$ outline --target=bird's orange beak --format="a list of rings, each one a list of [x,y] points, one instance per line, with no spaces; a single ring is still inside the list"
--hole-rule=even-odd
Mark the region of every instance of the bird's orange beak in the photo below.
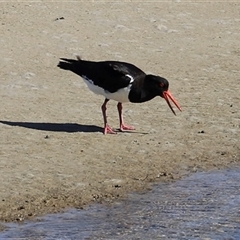
[[[177,102],[171,94],[170,91],[166,90],[168,91],[164,91],[163,93],[163,97],[166,101],[168,105],[172,111],[175,116],[176,114],[170,103],[169,99],[171,100],[180,111],[182,111],[181,108]]]

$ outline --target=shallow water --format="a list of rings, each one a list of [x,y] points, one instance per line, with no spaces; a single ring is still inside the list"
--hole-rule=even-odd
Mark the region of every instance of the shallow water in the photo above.
[[[240,239],[240,169],[228,170],[205,173],[196,173],[188,177],[174,183],[166,183],[155,186],[151,191],[144,194],[130,194],[127,200],[115,203],[111,206],[97,205],[93,205],[84,210],[80,210],[72,209],[62,214],[52,214],[38,219],[34,222],[26,222],[22,224],[8,224],[7,229],[0,234],[0,239],[42,239],[46,240],[55,239]]]

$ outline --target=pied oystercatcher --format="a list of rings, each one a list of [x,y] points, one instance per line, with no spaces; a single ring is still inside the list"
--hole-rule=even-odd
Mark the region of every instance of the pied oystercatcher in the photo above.
[[[169,84],[167,80],[161,77],[144,73],[142,70],[130,63],[115,61],[100,61],[98,62],[82,60],[78,55],[77,60],[62,58],[58,65],[62,69],[69,70],[82,77],[90,90],[97,94],[103,95],[105,98],[102,108],[102,112],[104,121],[104,134],[111,133],[115,133],[110,127],[107,122],[106,109],[107,102],[111,99],[118,102],[117,107],[119,115],[120,125],[120,131],[129,130],[134,130],[135,128],[124,124],[122,113],[122,103],[125,102],[140,103],[148,101],[157,96],[160,96],[165,99],[172,112],[176,115],[169,101],[169,99],[173,101],[177,108],[181,111],[180,107],[169,91]]]

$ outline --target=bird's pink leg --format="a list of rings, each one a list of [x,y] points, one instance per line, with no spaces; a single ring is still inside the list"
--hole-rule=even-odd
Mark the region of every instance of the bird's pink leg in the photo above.
[[[120,125],[120,129],[121,131],[128,130],[134,130],[136,129],[132,126],[128,126],[124,124],[122,113],[122,103],[120,102],[119,101],[117,105],[119,116]]]
[[[106,134],[110,133],[111,134],[116,134],[107,123],[106,109],[107,109],[106,107],[107,103],[109,100],[110,99],[105,99],[105,100],[102,106],[101,106],[104,122],[104,129],[103,133]]]

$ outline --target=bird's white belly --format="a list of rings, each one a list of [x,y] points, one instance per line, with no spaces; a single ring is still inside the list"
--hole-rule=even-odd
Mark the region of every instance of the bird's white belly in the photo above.
[[[87,85],[90,90],[96,94],[101,95],[103,95],[105,98],[114,100],[120,102],[129,102],[128,96],[131,89],[131,85],[127,87],[119,89],[117,92],[111,93],[98,86],[93,84],[93,82],[89,79],[85,79],[83,78],[84,81]]]

